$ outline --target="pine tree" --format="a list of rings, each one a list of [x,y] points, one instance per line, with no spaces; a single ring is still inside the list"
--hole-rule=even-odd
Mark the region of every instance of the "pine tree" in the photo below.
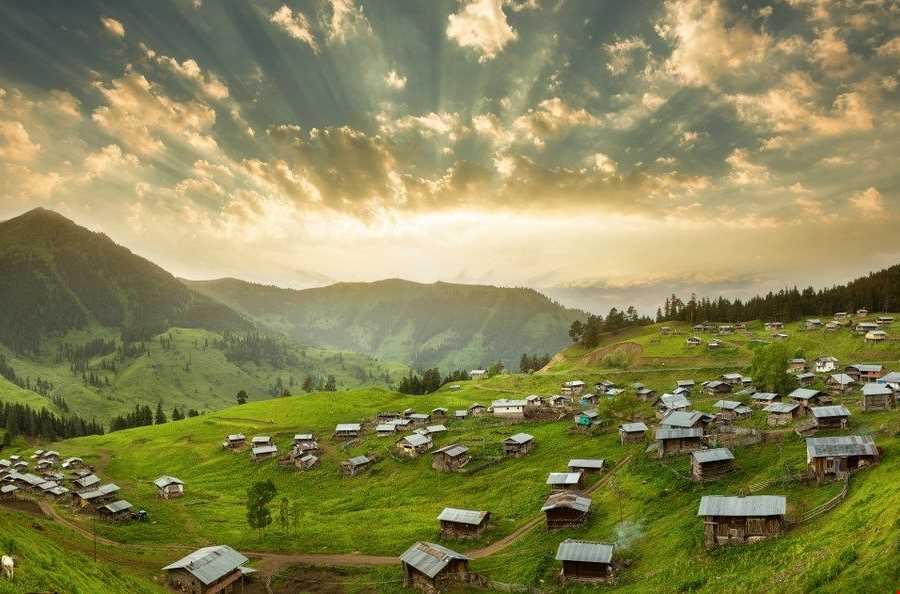
[[[163,410],[161,401],[159,401],[157,407],[155,417],[155,424],[163,424],[167,422],[167,417]]]

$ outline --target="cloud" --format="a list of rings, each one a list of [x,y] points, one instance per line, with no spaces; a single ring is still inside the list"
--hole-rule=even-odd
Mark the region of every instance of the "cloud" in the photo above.
[[[852,67],[854,60],[845,41],[839,37],[837,27],[830,27],[823,30],[811,45],[814,57],[825,72],[833,76],[840,76],[846,73]]]
[[[577,110],[558,97],[554,97],[540,102],[536,109],[531,109],[525,114],[515,119],[513,123],[513,129],[518,137],[539,147],[543,147],[546,139],[559,133],[563,130],[575,126],[584,126],[595,127],[601,124],[600,120],[581,107]]]
[[[327,23],[327,28],[329,32],[329,40],[344,44],[350,38],[357,35],[371,34],[372,30],[361,5],[356,5],[353,0],[329,0],[331,16]]]
[[[306,16],[298,10],[295,14],[288,5],[283,5],[269,16],[270,21],[293,38],[298,40],[306,44],[317,54],[319,50],[319,47]]]
[[[863,216],[874,217],[884,214],[886,210],[883,197],[879,191],[875,187],[870,187],[865,190],[858,192],[850,197],[849,201],[852,206],[860,211]]]
[[[457,43],[460,47],[472,49],[479,53],[479,62],[484,63],[494,59],[504,48],[509,43],[516,40],[518,36],[516,32],[509,24],[503,9],[503,0],[468,0],[459,12],[449,15],[446,30],[447,37]]]
[[[602,153],[595,153],[590,158],[591,165],[594,170],[604,175],[612,175],[617,173],[617,163],[607,155]]]
[[[405,88],[407,83],[407,77],[400,74],[395,70],[390,70],[385,77],[385,83],[391,88],[399,90]]]
[[[889,57],[900,56],[900,37],[895,37],[879,46],[876,50],[877,55],[884,57]]]
[[[101,23],[106,30],[111,34],[120,38],[125,38],[125,29],[122,23],[115,19],[108,17],[101,17]]]
[[[466,131],[459,114],[450,112],[430,113],[418,116],[408,115],[396,119],[390,118],[385,118],[380,130],[389,136],[402,132],[414,131],[427,138],[444,137],[451,141],[457,140],[460,135]]]
[[[478,114],[472,118],[472,127],[477,134],[490,140],[494,145],[503,146],[511,144],[515,139],[515,135],[510,131],[506,129],[498,117],[494,113]]]
[[[41,145],[33,142],[28,132],[21,122],[15,121],[0,121],[0,160],[20,162],[27,162],[33,160],[40,150]]]
[[[750,161],[748,151],[745,149],[735,149],[725,160],[731,167],[730,180],[739,185],[755,185],[762,184],[770,180],[771,175],[768,169],[763,165],[757,164]]]
[[[606,66],[607,70],[614,76],[622,75],[629,70],[634,62],[634,55],[639,52],[650,51],[645,41],[640,36],[634,36],[628,38],[618,39],[614,42],[604,46],[604,49],[609,56]]]
[[[84,181],[92,181],[110,172],[120,176],[124,170],[138,166],[140,162],[137,156],[122,151],[121,147],[116,144],[110,144],[86,156],[83,163],[84,177]]]
[[[194,58],[188,58],[180,62],[175,58],[159,54],[142,43],[140,46],[147,58],[152,61],[163,66],[176,75],[197,85],[208,98],[215,100],[222,100],[228,98],[230,94],[229,89],[225,82],[215,74],[208,71],[204,72]]]

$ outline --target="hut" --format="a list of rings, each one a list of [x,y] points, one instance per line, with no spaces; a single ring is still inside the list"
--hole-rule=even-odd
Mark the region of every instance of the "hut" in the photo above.
[[[131,512],[132,504],[124,500],[118,500],[98,507],[97,511],[101,517],[117,522],[122,522],[131,519]]]
[[[504,440],[503,444],[505,457],[522,457],[528,454],[533,448],[536,442],[533,435],[525,433],[517,433]]]
[[[372,459],[364,455],[361,455],[342,461],[340,465],[340,471],[343,477],[351,477],[356,476],[370,467],[373,462]]]
[[[734,497],[726,496],[702,496],[697,514],[704,519],[704,541],[707,548],[730,544],[753,542],[783,534],[785,524],[786,498],[782,496],[763,495],[759,496]]]
[[[432,435],[442,433],[446,433],[447,429],[445,425],[430,425],[424,428],[427,435]]]
[[[700,337],[696,336],[690,336],[685,341],[688,346],[698,346],[702,344],[702,340]]]
[[[832,356],[822,356],[814,360],[814,368],[816,373],[832,373],[837,367],[838,359]]]
[[[88,491],[78,492],[75,493],[75,500],[79,508],[86,508],[96,507],[113,500],[120,489],[116,484],[108,483]]]
[[[810,412],[815,422],[817,428],[822,429],[833,428],[846,429],[849,419],[850,413],[848,409],[842,405],[835,405],[833,406],[811,407]]]
[[[875,381],[881,375],[883,367],[879,364],[854,364],[845,368],[845,373],[854,379],[858,383],[865,383]]]
[[[215,592],[235,592],[234,585],[246,575],[253,573],[253,569],[243,566],[248,562],[247,558],[230,547],[222,545],[201,548],[177,561],[162,568],[167,574],[167,582],[172,589],[179,592],[188,592],[192,594],[211,594]]]
[[[61,467],[65,470],[75,470],[86,467],[84,460],[78,457],[70,457],[62,462]]]
[[[730,393],[732,390],[732,384],[722,381],[718,380],[714,380],[706,383],[704,388],[707,394],[712,395],[716,395],[726,393]]]
[[[583,391],[585,386],[585,382],[578,380],[571,380],[563,383],[560,390],[561,394],[574,398],[579,396]]]
[[[383,411],[376,414],[376,419],[380,422],[385,423],[397,419],[404,417],[399,411]]]
[[[463,420],[467,418],[468,416],[468,411],[466,410],[455,410],[454,413],[454,418],[458,420]]]
[[[19,489],[16,485],[10,484],[3,484],[0,488],[0,499],[8,500],[16,498]]]
[[[807,367],[807,363],[806,359],[802,358],[794,358],[789,360],[788,367],[788,372],[802,372],[806,371]]]
[[[673,411],[680,411],[689,409],[692,405],[691,401],[682,394],[664,394],[657,404],[657,416],[661,418]]]
[[[541,510],[545,515],[546,526],[548,530],[555,530],[580,526],[586,521],[590,514],[591,498],[580,494],[568,491],[562,491],[551,494],[546,500]]]
[[[387,437],[391,436],[395,434],[397,430],[397,426],[392,423],[381,423],[375,426],[376,434],[379,437]]]
[[[719,410],[718,416],[723,419],[731,421],[748,417],[751,415],[751,409],[740,402],[729,400],[719,400],[712,406]]]
[[[397,446],[400,451],[410,457],[415,457],[428,451],[433,445],[433,439],[428,435],[416,433],[401,438],[397,443]]]
[[[342,423],[336,425],[332,438],[336,440],[350,440],[358,438],[361,433],[361,424],[357,423]]]
[[[615,576],[613,564],[614,545],[580,540],[567,539],[559,544],[555,559],[561,562],[561,569],[559,578],[561,583],[571,582],[604,583],[613,581]]]
[[[869,411],[888,410],[893,409],[895,405],[895,398],[893,390],[887,384],[877,383],[867,383],[862,387],[863,403],[863,410],[867,412]]]
[[[255,462],[260,462],[277,456],[278,450],[277,446],[273,445],[262,445],[258,446],[251,447],[251,459]]]
[[[94,474],[89,474],[71,481],[75,491],[79,491],[90,490],[99,485],[101,481],[99,477]]]
[[[443,510],[438,517],[441,537],[447,539],[457,539],[478,538],[485,530],[489,522],[490,512],[451,508],[443,508]]]
[[[244,434],[233,434],[227,436],[222,444],[223,449],[228,449],[235,450],[243,448],[246,444],[246,439]]]
[[[575,489],[583,489],[584,485],[584,472],[550,472],[545,483],[550,486],[552,491],[565,491]]]
[[[492,402],[491,408],[494,416],[503,418],[522,419],[525,417],[525,410],[528,403],[525,399],[518,399],[514,400],[506,399],[500,399]]]
[[[644,402],[654,403],[657,399],[657,392],[651,388],[643,387],[635,390],[636,397],[640,400]]]
[[[578,428],[589,428],[599,422],[599,413],[595,410],[585,410],[575,416],[575,423]]]
[[[418,426],[423,426],[430,422],[431,418],[430,414],[420,413],[411,413],[407,418],[411,421],[413,425]]]
[[[691,379],[686,379],[682,380],[676,380],[675,390],[686,390],[688,393],[692,391],[695,385],[695,381]]]
[[[432,467],[438,470],[454,472],[467,464],[471,458],[468,448],[459,444],[452,444],[433,451]]]
[[[691,428],[682,428],[661,426],[657,430],[655,436],[657,447],[658,456],[661,457],[668,455],[691,452],[703,448],[703,438],[704,434],[703,429],[699,427]]]
[[[312,454],[307,453],[295,459],[295,465],[298,469],[303,470],[308,470],[312,469],[316,467],[320,464],[320,459],[316,456]]]
[[[642,422],[633,422],[629,423],[623,423],[619,428],[620,441],[623,445],[627,443],[642,442],[646,439],[646,433],[648,429],[647,425]]]
[[[465,556],[440,545],[424,542],[417,542],[403,553],[400,558],[404,576],[403,581],[404,587],[419,590],[428,594],[435,594],[440,591],[444,591],[448,586],[465,581],[469,573],[468,563],[469,559]]]
[[[811,372],[804,372],[796,375],[796,378],[800,386],[805,387],[809,387],[815,381],[816,375]]]
[[[691,468],[693,478],[698,481],[714,480],[719,478],[734,471],[734,456],[730,450],[726,448],[717,448],[706,450],[698,450],[691,453]]]
[[[474,416],[479,416],[483,415],[486,411],[486,407],[478,402],[472,404],[468,407],[468,411],[469,415]]]
[[[183,496],[184,492],[184,483],[178,478],[166,475],[163,475],[154,481],[159,496],[164,499],[169,499]]]
[[[487,370],[481,369],[474,369],[469,372],[470,379],[474,380],[478,380],[483,379],[487,377]]]
[[[754,405],[763,408],[773,403],[783,400],[779,394],[768,392],[756,392],[750,397]]]
[[[797,388],[788,395],[789,399],[799,404],[804,411],[818,404],[822,401],[823,395],[821,391],[815,389],[805,388]]]
[[[762,410],[767,413],[767,425],[774,427],[788,425],[801,414],[801,408],[799,404],[795,402],[788,403],[774,402]]]
[[[687,428],[700,427],[704,419],[704,414],[696,411],[685,411],[679,410],[668,413],[661,421],[660,425],[667,427]]]
[[[825,382],[826,388],[831,392],[835,394],[843,394],[851,391],[856,383],[856,381],[849,375],[845,373],[837,373],[829,376]]]
[[[543,396],[533,394],[526,397],[527,408],[538,408],[543,406],[545,403]]]
[[[556,395],[550,396],[547,400],[551,407],[556,408],[566,408],[572,404],[572,399],[567,396],[559,394],[561,395]]]
[[[820,482],[831,479],[840,479],[848,476],[850,472],[877,462],[879,457],[879,452],[871,436],[830,436],[830,437],[806,438],[807,458],[807,465],[809,476]]]
[[[571,473],[595,474],[599,474],[602,470],[604,466],[604,459],[570,459],[567,465]]]
[[[301,451],[311,451],[318,450],[318,444],[313,434],[309,433],[302,434],[295,434],[293,438],[293,446]]]
[[[446,417],[448,413],[448,409],[444,407],[438,407],[434,408],[431,412],[432,417]]]

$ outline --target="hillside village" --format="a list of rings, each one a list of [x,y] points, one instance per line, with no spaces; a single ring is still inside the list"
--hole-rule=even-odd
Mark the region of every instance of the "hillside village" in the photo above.
[[[200,453],[201,467],[222,466],[229,476],[216,481],[230,490],[263,472],[278,477],[279,485],[302,479],[312,490],[303,502],[314,505],[316,489],[360,489],[364,506],[367,481],[380,483],[399,468],[424,485],[440,486],[452,475],[454,489],[433,491],[434,517],[419,513],[402,531],[434,538],[411,541],[405,551],[377,544],[371,551],[399,555],[395,584],[431,593],[460,585],[490,589],[501,587],[505,573],[479,567],[496,554],[490,542],[512,546],[531,531],[545,531],[557,544],[551,565],[555,583],[639,587],[640,560],[634,559],[633,544],[602,529],[607,538],[594,539],[584,532],[600,515],[608,525],[620,494],[619,477],[636,465],[665,469],[679,484],[703,486],[686,492],[694,518],[684,528],[707,552],[727,545],[748,546],[813,526],[841,507],[856,483],[893,456],[900,383],[895,318],[859,311],[851,315],[838,312],[828,323],[810,319],[799,323],[664,325],[649,326],[637,340],[646,345],[653,368],[617,370],[573,365],[562,357],[537,374],[488,376],[486,370],[472,370],[469,380],[448,384],[431,397],[397,397],[386,393],[379,401],[397,406],[374,409],[376,402],[339,407],[321,402],[328,414],[306,413],[302,396],[288,419],[264,422],[231,418],[230,408],[208,419],[214,426],[182,436],[175,422],[161,427],[162,434],[152,436],[157,447],[187,443]],[[20,450],[0,459],[3,505],[15,508],[33,504],[79,529],[97,517],[103,538],[139,544],[174,527],[193,500],[209,507],[209,487],[189,463],[166,464],[167,456],[129,451],[128,431],[52,444],[53,449]],[[828,342],[837,336],[835,353],[808,350],[786,361],[793,388],[785,393],[759,390],[746,366],[667,370],[652,350],[680,347],[693,359],[692,350],[725,352],[807,337]],[[251,555],[215,539],[216,531],[189,529],[190,541],[202,540],[202,547],[159,568],[175,591],[226,591],[259,581]],[[533,518],[524,524],[511,518],[509,504],[493,487],[483,498],[470,496],[465,482],[503,477],[531,459],[536,461],[514,484],[527,490],[531,504],[516,503],[517,515]],[[846,356],[866,344],[883,351],[885,358],[859,361]],[[242,429],[210,438],[202,437],[221,425]],[[275,545],[291,552],[305,539],[288,539]],[[608,353],[631,341],[602,345]],[[214,510],[208,510],[208,521],[222,521]],[[392,531],[390,522],[377,531]]]

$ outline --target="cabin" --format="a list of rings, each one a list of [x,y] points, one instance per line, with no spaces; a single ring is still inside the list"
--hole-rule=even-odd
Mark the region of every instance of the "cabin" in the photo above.
[[[895,408],[895,398],[893,390],[887,384],[879,383],[869,383],[864,385],[862,389],[863,403],[863,411],[867,412],[871,411],[888,410]]]
[[[721,341],[717,340],[711,340],[707,345],[708,350],[709,349],[718,349],[722,347],[722,345]]]
[[[719,400],[712,406],[719,410],[718,415],[721,419],[731,421],[746,418],[750,416],[752,412],[750,408],[742,403],[737,401],[727,400]]]
[[[614,545],[602,543],[570,539],[566,539],[559,544],[555,558],[562,563],[559,577],[560,583],[564,584],[568,582],[589,583],[601,583],[614,582],[615,574],[613,563]]]
[[[580,396],[585,387],[585,382],[578,380],[565,381],[561,386],[560,393],[573,398]]]
[[[0,499],[4,500],[8,500],[16,498],[19,489],[16,485],[10,484],[3,484],[0,488]]]
[[[487,370],[481,369],[474,369],[469,372],[469,378],[473,380],[479,380],[487,378]]]
[[[698,346],[702,344],[702,339],[699,337],[695,336],[691,336],[686,339],[686,344],[689,346]]]
[[[443,407],[437,407],[431,411],[432,417],[446,417],[449,412],[447,408]]]
[[[874,331],[879,329],[878,324],[873,322],[859,322],[854,328],[855,332],[860,335],[864,335],[869,332]]]
[[[454,413],[454,418],[458,420],[463,420],[467,418],[468,416],[468,410],[455,410]]]
[[[789,338],[789,335],[785,333],[781,332],[772,335],[774,339],[781,341],[785,340]]]
[[[567,396],[559,394],[561,395],[556,395],[550,396],[547,400],[551,407],[556,408],[564,408],[568,407],[572,404],[572,400]]]
[[[432,467],[438,470],[450,472],[457,471],[470,461],[471,457],[468,448],[459,444],[452,444],[433,451]]]
[[[295,434],[293,438],[293,446],[302,451],[318,450],[318,445],[313,434],[309,433],[303,434]]]
[[[468,407],[468,413],[473,416],[479,416],[483,415],[486,411],[486,407],[479,403],[474,403]]]
[[[868,315],[869,314],[869,310],[865,308],[861,308],[857,310],[856,315],[860,317],[863,317]]]
[[[834,479],[843,479],[853,471],[876,463],[879,458],[879,452],[871,436],[831,436],[831,437],[806,438],[807,458],[807,466],[809,477],[819,482]]]
[[[850,413],[848,409],[842,405],[831,406],[811,407],[810,412],[815,422],[816,427],[820,429],[842,429],[846,428],[849,420]]]
[[[878,364],[854,364],[845,368],[845,373],[855,380],[856,383],[866,383],[876,381],[882,373],[882,365]]]
[[[227,436],[222,444],[223,449],[228,449],[235,450],[243,448],[246,444],[246,437],[242,434],[233,434]]]
[[[668,326],[661,326],[659,330],[661,335],[670,335],[672,332],[672,328]]]
[[[75,491],[79,491],[90,490],[99,485],[101,481],[99,477],[94,474],[89,474],[72,481]]]
[[[437,544],[425,542],[417,542],[400,556],[401,565],[403,570],[403,584],[405,588],[415,589],[430,594],[444,591],[454,584],[464,583],[469,572],[468,557]]]
[[[763,411],[767,413],[767,425],[775,427],[788,425],[801,414],[802,410],[799,404],[795,402],[788,403],[774,402],[764,408]]]
[[[683,428],[662,426],[657,429],[655,436],[657,447],[658,456],[662,457],[675,454],[691,452],[698,449],[702,449],[704,433],[703,429],[699,427],[689,428]]]
[[[645,441],[648,428],[646,424],[642,422],[632,422],[630,423],[623,423],[619,428],[620,443],[624,445],[627,443],[636,443]]]
[[[886,374],[877,380],[875,381],[878,383],[887,385],[893,390],[897,393],[900,393],[900,372],[894,371]]]
[[[376,416],[376,418],[379,422],[386,423],[403,417],[402,413],[398,411],[380,411]]]
[[[776,330],[780,330],[784,328],[784,323],[777,321],[771,321],[773,322],[768,322],[764,325],[766,330],[772,331]]]
[[[656,401],[657,397],[657,392],[651,388],[643,387],[638,389],[637,389],[635,393],[638,399],[644,402],[648,402],[652,403]]]
[[[347,477],[353,477],[360,474],[369,468],[372,464],[374,460],[364,455],[360,455],[343,461],[340,464],[340,471],[342,476]]]
[[[552,491],[566,491],[575,489],[580,491],[584,486],[584,473],[580,472],[550,472],[545,484],[549,485]]]
[[[522,457],[528,454],[534,448],[535,442],[534,436],[526,433],[518,433],[504,440],[503,444],[505,457]]]
[[[754,405],[764,408],[770,404],[781,401],[781,396],[775,393],[765,392],[755,392],[751,397]]]
[[[443,508],[443,510],[438,517],[441,538],[448,539],[462,539],[477,538],[486,530],[491,512],[452,508]]]
[[[98,514],[105,519],[117,522],[121,522],[130,520],[132,516],[131,514],[132,504],[124,500],[118,500],[98,507],[97,510]]]
[[[244,576],[251,574],[256,570],[243,566],[248,562],[248,558],[226,545],[203,547],[161,569],[166,572],[167,585],[174,591],[195,594],[210,594],[214,593],[235,594],[243,590],[237,588],[237,582],[243,582]]]
[[[549,531],[582,526],[589,516],[592,502],[591,498],[571,491],[553,492],[545,501],[541,509],[545,516],[546,526]]]
[[[599,413],[595,410],[585,410],[575,416],[575,423],[578,428],[587,428],[591,427],[599,422]]]
[[[543,396],[532,394],[525,398],[527,408],[537,408],[542,407],[545,403]]]
[[[825,324],[824,328],[826,332],[832,332],[841,329],[841,322],[835,320],[831,320]]]
[[[675,387],[676,390],[686,391],[688,394],[692,391],[695,385],[695,381],[691,379],[687,379],[683,380],[677,380]]]
[[[751,543],[783,534],[785,528],[786,498],[782,496],[763,495],[741,497],[719,496],[702,496],[697,515],[704,520],[704,541],[707,548],[733,544]]]
[[[316,456],[312,454],[307,453],[297,457],[294,461],[294,463],[297,468],[301,470],[309,470],[316,467],[320,464],[320,459]]]
[[[255,446],[251,448],[251,460],[257,463],[277,456],[278,450],[277,446],[273,445],[261,445],[259,446]]]
[[[885,341],[887,338],[887,333],[882,330],[875,330],[867,332],[864,336],[864,341],[867,343],[879,343]]]
[[[274,444],[272,437],[263,435],[264,436],[254,436],[251,441],[251,447],[273,446]]]
[[[735,329],[733,325],[728,324],[724,325],[720,325],[717,330],[720,335],[731,334],[733,333]]]
[[[433,440],[428,434],[414,433],[401,438],[396,444],[399,451],[404,454],[410,457],[415,457],[428,451],[433,446]]]
[[[430,425],[425,428],[426,435],[432,435],[440,433],[447,433],[447,428],[443,425]]]
[[[733,372],[731,373],[727,373],[720,376],[720,380],[732,386],[739,385],[743,384],[743,376],[739,373]]]
[[[657,417],[661,418],[662,417],[676,411],[681,411],[689,409],[692,405],[691,401],[681,394],[664,394],[657,404]]]
[[[669,412],[661,421],[660,426],[684,428],[691,428],[701,426],[704,420],[704,414],[696,411],[683,411],[682,410]]]
[[[807,330],[814,330],[820,328],[825,324],[819,319],[807,319],[804,323],[804,328]]]
[[[805,411],[811,407],[821,403],[823,399],[823,395],[821,391],[815,389],[805,388],[797,388],[788,395],[789,399],[799,404],[801,408]]]
[[[117,485],[111,483],[100,486],[92,490],[75,493],[75,499],[78,507],[85,508],[97,507],[113,500],[120,489]]]
[[[514,400],[508,399],[500,399],[492,402],[491,408],[493,412],[494,416],[502,418],[519,419],[524,419],[525,415],[525,410],[528,403],[523,399],[518,399]]]
[[[580,406],[595,406],[598,401],[598,396],[593,393],[585,393],[580,396],[579,401]]]
[[[568,466],[570,472],[574,473],[595,474],[599,474],[602,470],[604,466],[604,459],[569,459]]]
[[[884,315],[876,318],[876,324],[881,325],[891,325],[894,321],[894,316],[888,316]]]
[[[823,356],[816,359],[815,358],[814,367],[816,373],[830,373],[837,368],[838,359],[832,356]]]
[[[851,391],[856,384],[856,381],[849,375],[845,373],[831,374],[826,380],[825,383],[827,389],[834,394],[843,394]]]
[[[788,367],[788,372],[794,372],[794,373],[806,371],[807,367],[807,361],[803,358],[794,358],[789,360]]]
[[[709,395],[717,395],[732,392],[732,384],[718,380],[713,380],[706,383],[704,390]]]
[[[734,456],[730,450],[726,448],[717,448],[713,449],[692,451],[691,458],[691,466],[692,476],[696,481],[715,480],[733,472],[734,470]]]
[[[800,386],[807,387],[811,386],[815,380],[816,377],[814,373],[810,372],[805,372],[796,375],[796,378]]]
[[[335,430],[332,436],[334,440],[352,440],[360,437],[361,433],[361,424],[357,423],[342,423],[336,425]]]
[[[390,423],[382,423],[375,426],[377,427],[375,429],[377,437],[388,437],[394,435],[397,431],[397,425]]]
[[[181,497],[184,493],[184,484],[180,479],[171,476],[163,475],[154,481],[154,484],[157,488],[159,497],[166,499]]]

